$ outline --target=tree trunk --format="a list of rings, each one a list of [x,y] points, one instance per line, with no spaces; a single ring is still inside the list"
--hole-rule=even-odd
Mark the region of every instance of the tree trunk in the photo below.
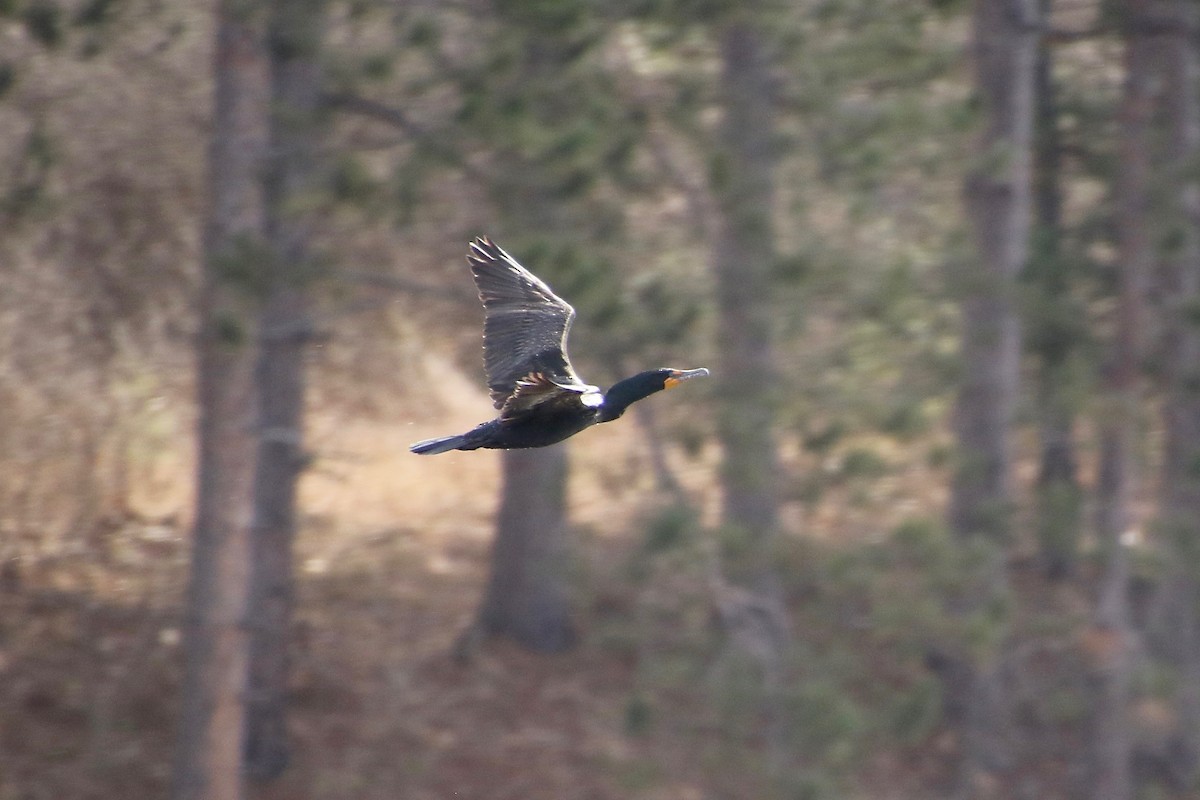
[[[256,404],[253,337],[256,308],[253,274],[261,260],[262,199],[260,182],[268,105],[266,57],[258,18],[235,3],[221,3],[216,13],[215,86],[213,130],[209,154],[210,206],[204,240],[204,264],[198,354],[199,441],[197,503],[185,632],[186,673],[172,789],[173,800],[233,800],[242,796],[242,736],[247,658],[246,605],[256,443],[255,426]]]
[[[778,516],[778,467],[774,436],[776,370],[772,350],[771,272],[776,255],[772,221],[774,186],[772,177],[776,161],[772,81],[760,34],[745,12],[734,12],[720,33],[724,120],[710,177],[718,214],[714,258],[718,315],[717,367],[718,431],[723,453],[720,476],[723,493],[723,521],[737,535],[746,537],[753,564],[749,564],[749,584],[774,584],[768,555]]]
[[[1177,247],[1166,259],[1165,282],[1170,300],[1166,310],[1166,391],[1164,401],[1165,452],[1159,521],[1170,566],[1155,604],[1164,623],[1159,631],[1150,631],[1158,646],[1179,669],[1179,755],[1173,767],[1186,785],[1193,785],[1200,762],[1200,620],[1196,598],[1200,597],[1200,457],[1200,328],[1195,313],[1200,304],[1200,185],[1194,169],[1200,150],[1200,55],[1191,32],[1200,21],[1192,0],[1175,0],[1170,5],[1178,23],[1167,43],[1165,102],[1171,132],[1168,157],[1171,176],[1184,176],[1174,197],[1170,218]]]
[[[568,601],[567,528],[565,513],[567,462],[566,445],[560,444],[546,448],[503,451],[503,489],[491,562],[492,570],[484,601],[475,627],[482,636],[506,636],[535,652],[556,652],[571,648],[576,638]]]
[[[324,0],[276,0],[270,5],[271,79],[270,155],[265,176],[266,227],[271,256],[261,324],[261,340],[257,372],[260,412],[250,593],[251,648],[245,743],[248,775],[259,782],[277,778],[289,760],[286,726],[289,635],[293,603],[293,544],[296,531],[296,484],[306,461],[303,444],[305,370],[304,346],[311,333],[306,297],[311,265],[308,243],[312,219],[302,210],[312,208],[317,176],[320,76],[318,61],[324,14]]]
[[[1009,437],[1019,382],[1019,322],[1012,298],[1015,281],[1027,259],[1031,227],[1031,166],[1036,68],[1036,7],[1033,0],[976,0],[973,17],[973,40],[977,90],[985,128],[976,148],[976,164],[965,180],[964,197],[978,257],[966,273],[962,288],[962,380],[955,408],[954,425],[959,455],[950,502],[950,521],[953,532],[962,537],[979,534],[1000,540],[1008,533],[1013,502]]]
[[[764,728],[772,769],[782,771],[787,753],[787,726],[782,710],[783,670],[789,627],[783,594],[773,557],[779,506],[778,464],[774,427],[778,377],[773,356],[771,277],[776,257],[773,220],[774,190],[773,176],[777,162],[774,89],[769,60],[754,11],[744,8],[731,11],[719,31],[723,120],[709,179],[717,210],[713,261],[718,319],[716,362],[718,436],[722,447],[720,478],[723,494],[723,524],[731,546],[718,558],[718,567],[743,596],[746,605],[759,610],[759,614],[722,614],[728,643],[759,662]]]
[[[1053,76],[1054,46],[1043,37],[1038,46],[1034,164],[1033,175],[1034,236],[1028,272],[1036,297],[1028,332],[1029,348],[1038,360],[1036,379],[1038,426],[1041,453],[1036,485],[1036,529],[1043,566],[1050,579],[1064,578],[1074,570],[1082,524],[1082,491],[1079,484],[1073,426],[1075,410],[1070,399],[1070,359],[1076,345],[1074,309],[1069,302],[1068,268],[1062,252],[1062,163],[1061,140],[1058,129],[1059,114]],[[1042,17],[1048,13],[1050,0],[1040,0]]]
[[[973,11],[972,43],[982,130],[976,146],[976,162],[964,181],[964,198],[978,257],[966,267],[962,283],[962,378],[953,418],[959,458],[951,488],[949,519],[952,532],[963,541],[984,537],[990,550],[969,580],[975,587],[952,605],[951,611],[965,619],[987,617],[987,609],[1008,593],[1003,551],[1010,528],[1014,500],[1011,481],[1012,459],[1009,438],[1018,390],[1020,343],[1018,318],[1013,296],[1016,280],[1028,258],[1032,216],[1032,163],[1035,102],[1038,10],[1035,0],[975,0]],[[1005,624],[997,619],[990,634],[991,645],[970,653],[960,644],[945,660],[947,707],[959,709],[964,744],[957,793],[965,797],[994,797],[1012,763],[1011,713],[999,665]]]
[[[1129,616],[1129,563],[1122,536],[1132,523],[1131,507],[1135,481],[1134,443],[1137,439],[1137,415],[1140,398],[1143,306],[1153,253],[1149,236],[1150,168],[1149,135],[1155,101],[1154,53],[1158,46],[1145,26],[1149,0],[1124,0],[1121,16],[1125,43],[1125,80],[1119,115],[1118,165],[1115,183],[1118,277],[1117,325],[1103,377],[1107,406],[1100,424],[1100,462],[1097,486],[1097,532],[1107,562],[1096,606],[1094,640],[1103,644],[1090,650],[1096,695],[1091,730],[1092,758],[1091,796],[1100,800],[1128,800],[1133,794],[1127,713],[1133,644]]]

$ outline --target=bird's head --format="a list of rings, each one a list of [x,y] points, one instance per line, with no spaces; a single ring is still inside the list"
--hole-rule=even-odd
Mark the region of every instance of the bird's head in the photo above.
[[[671,388],[693,378],[707,376],[710,372],[705,368],[685,370],[670,368],[663,368],[643,372],[617,382],[605,393],[603,403],[600,408],[600,422],[615,420],[621,416],[630,404],[659,391]]]

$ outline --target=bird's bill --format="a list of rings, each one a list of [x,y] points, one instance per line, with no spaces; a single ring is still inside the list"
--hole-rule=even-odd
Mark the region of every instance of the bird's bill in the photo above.
[[[670,374],[665,380],[664,385],[666,389],[670,389],[684,381],[699,377],[705,377],[709,375],[709,370],[705,368],[699,368],[688,370],[670,370]]]

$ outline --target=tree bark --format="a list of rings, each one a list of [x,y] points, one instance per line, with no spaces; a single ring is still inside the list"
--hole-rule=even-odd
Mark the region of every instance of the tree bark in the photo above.
[[[1104,548],[1105,570],[1097,601],[1093,639],[1103,645],[1091,648],[1093,678],[1096,694],[1091,726],[1092,764],[1091,795],[1099,800],[1127,800],[1133,796],[1128,718],[1129,687],[1132,668],[1133,635],[1129,618],[1129,558],[1121,537],[1133,522],[1131,506],[1135,483],[1134,444],[1137,438],[1137,415],[1140,397],[1144,302],[1153,253],[1149,236],[1150,158],[1149,136],[1155,101],[1154,61],[1157,44],[1144,25],[1150,5],[1148,0],[1124,0],[1121,11],[1125,49],[1125,81],[1119,113],[1119,160],[1115,183],[1118,277],[1117,325],[1103,377],[1107,406],[1100,424],[1100,462],[1097,486],[1097,534]]]
[[[253,338],[256,304],[253,274],[260,262],[263,217],[260,175],[264,150],[268,101],[265,51],[258,18],[237,3],[222,2],[216,12],[215,85],[213,130],[209,153],[210,205],[204,239],[204,263],[198,348],[199,443],[196,510],[185,633],[186,672],[171,795],[174,800],[233,800],[242,796],[242,733],[247,660],[246,603],[256,439],[255,430],[256,401]]]
[[[491,561],[492,569],[487,590],[476,623],[477,632],[485,636],[506,636],[535,652],[556,652],[568,649],[575,643],[576,633],[571,619],[567,587],[567,527],[565,513],[567,462],[566,445],[559,444],[547,448],[503,451],[503,488]]]
[[[1200,58],[1194,38],[1188,35],[1200,21],[1193,1],[1175,0],[1169,5],[1178,25],[1167,40],[1165,102],[1170,132],[1168,159],[1170,175],[1187,177],[1179,182],[1169,217],[1178,247],[1166,257],[1164,282],[1170,299],[1166,308],[1166,389],[1164,403],[1165,452],[1159,522],[1170,567],[1155,603],[1160,629],[1151,631],[1152,640],[1179,671],[1178,714],[1181,746],[1174,767],[1183,783],[1193,786],[1200,763],[1200,621],[1196,599],[1200,597],[1200,367],[1200,328],[1195,313],[1200,304],[1200,184],[1195,175],[1196,158],[1200,157]]]
[[[724,118],[710,179],[718,210],[713,262],[718,316],[717,367],[718,435],[724,452],[720,470],[724,524],[746,538],[753,558],[761,562],[751,565],[751,584],[774,584],[768,553],[778,520],[778,466],[774,435],[776,369],[772,349],[771,273],[776,255],[772,220],[775,164],[773,89],[769,65],[760,34],[748,12],[734,12],[719,34],[722,60],[721,84]]]
[[[248,776],[258,781],[268,781],[280,775],[289,760],[286,720],[289,667],[288,646],[293,604],[293,544],[296,532],[296,485],[306,463],[303,432],[305,381],[304,347],[310,336],[307,289],[312,270],[309,248],[313,194],[317,193],[320,79],[319,56],[325,0],[274,0],[270,6],[269,32],[271,68],[270,152],[265,174],[266,230],[270,254],[261,326],[258,366],[259,420],[250,595],[251,647],[245,742]]]
[[[773,770],[782,771],[788,752],[786,723],[781,699],[789,625],[783,593],[774,561],[774,541],[778,527],[779,469],[774,430],[778,379],[773,350],[771,278],[777,256],[773,220],[777,150],[775,139],[775,89],[759,19],[752,5],[730,11],[718,30],[721,59],[721,91],[723,119],[709,178],[717,212],[713,262],[718,320],[716,363],[718,436],[722,449],[720,478],[723,494],[722,520],[731,546],[719,557],[718,567],[748,605],[763,613],[721,615],[729,645],[760,662],[763,727]]]
[[[1019,385],[1020,334],[1013,290],[1028,257],[1032,218],[1032,167],[1035,102],[1038,11],[1036,0],[976,0],[973,7],[972,36],[976,90],[983,126],[975,148],[975,162],[964,182],[964,199],[977,255],[964,269],[962,285],[962,376],[953,419],[959,457],[951,488],[949,519],[952,532],[964,542],[982,537],[990,550],[970,578],[973,588],[952,604],[951,612],[965,619],[979,617],[1008,593],[1003,554],[1014,506],[1010,433]],[[1004,622],[995,620],[991,646],[972,653],[961,644],[944,659],[947,707],[958,711],[964,741],[956,794],[965,797],[994,797],[1013,761],[1010,710],[1000,667]]]
[[[949,523],[958,536],[982,535],[1001,540],[1008,533],[1013,503],[1011,476],[1012,459],[1009,439],[1019,382],[1019,320],[1013,301],[1014,282],[1028,258],[1032,207],[1031,172],[1036,64],[1037,9],[1033,0],[975,0],[973,17],[973,46],[977,91],[982,113],[983,132],[976,147],[976,163],[967,176],[963,192],[978,257],[966,270],[962,288],[962,379],[954,413],[954,427],[960,457],[952,485]]]

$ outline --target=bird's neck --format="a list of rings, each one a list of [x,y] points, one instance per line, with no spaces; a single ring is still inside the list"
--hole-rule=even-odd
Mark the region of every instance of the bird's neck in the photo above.
[[[598,422],[612,421],[620,417],[631,404],[663,389],[663,381],[656,371],[647,371],[624,379],[612,385],[606,393],[598,412]]]

